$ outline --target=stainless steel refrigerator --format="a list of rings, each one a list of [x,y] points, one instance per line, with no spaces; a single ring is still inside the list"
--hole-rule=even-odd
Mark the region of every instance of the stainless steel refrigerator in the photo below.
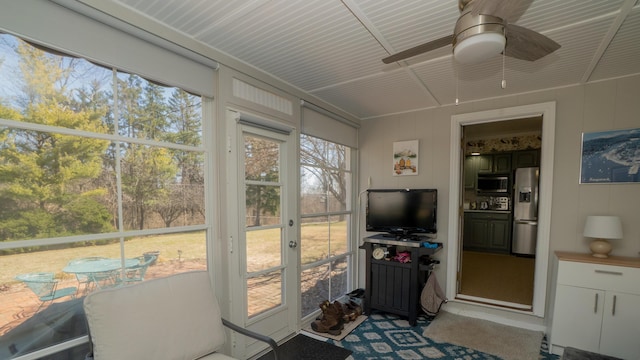
[[[515,172],[514,187],[513,209],[514,211],[513,215],[512,254],[520,255],[535,256],[536,250],[538,203],[539,167],[529,167],[527,168],[517,168]]]

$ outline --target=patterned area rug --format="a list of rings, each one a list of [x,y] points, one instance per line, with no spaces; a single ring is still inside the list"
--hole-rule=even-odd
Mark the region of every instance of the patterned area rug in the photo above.
[[[407,320],[392,314],[375,312],[341,341],[330,340],[329,342],[336,344],[352,351],[352,355],[347,359],[360,360],[407,360],[428,359],[451,360],[502,360],[498,357],[477,350],[447,343],[439,343],[422,335],[430,323],[423,315],[419,317],[416,326],[410,326]],[[547,353],[546,340],[543,339],[539,357],[531,360],[559,360],[558,356]]]

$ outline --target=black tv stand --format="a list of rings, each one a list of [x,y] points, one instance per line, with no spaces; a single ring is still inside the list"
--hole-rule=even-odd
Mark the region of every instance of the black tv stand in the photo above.
[[[390,233],[386,233],[381,235],[384,238],[392,238],[399,241],[426,241],[428,238],[425,236],[418,235],[414,234],[406,234]]]
[[[364,310],[368,316],[372,310],[379,310],[407,317],[411,326],[416,325],[417,316],[420,310],[419,305],[420,293],[429,274],[433,268],[439,261],[430,257],[442,249],[442,243],[433,243],[426,237],[418,237],[418,241],[404,239],[408,236],[393,234],[379,234],[362,239],[364,243],[360,248],[366,251],[366,278]],[[407,263],[402,263],[389,258],[377,260],[372,257],[373,250],[378,246],[383,246],[395,253],[399,248],[409,252],[411,261]],[[425,247],[423,243],[428,243],[435,247]]]

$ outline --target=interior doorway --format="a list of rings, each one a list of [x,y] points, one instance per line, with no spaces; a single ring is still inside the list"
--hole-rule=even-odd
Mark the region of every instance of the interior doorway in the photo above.
[[[514,221],[517,216],[514,210],[517,201],[515,188],[516,168],[539,168],[542,137],[542,116],[536,116],[529,118],[466,125],[462,128],[464,165],[461,177],[462,186],[460,195],[463,201],[462,230],[459,236],[460,261],[459,270],[458,296],[470,301],[489,302],[498,305],[531,311],[533,304],[535,263],[536,259],[535,252],[522,253],[513,247]]]
[[[506,306],[500,306],[501,310],[518,312],[539,317],[544,317],[546,304],[547,286],[547,280],[549,269],[549,252],[551,213],[551,209],[553,190],[553,157],[555,138],[555,102],[547,102],[520,106],[460,114],[451,116],[450,178],[449,213],[448,235],[449,239],[447,257],[447,279],[446,294],[450,301],[450,307],[457,307],[462,310],[463,306],[458,307],[457,303],[472,303],[479,306],[490,306],[501,305],[498,301],[487,299],[481,302],[477,301],[469,302],[459,291],[460,268],[461,264],[462,245],[458,240],[463,232],[463,225],[464,205],[462,193],[463,183],[463,162],[464,156],[462,143],[464,126],[471,125],[525,119],[542,116],[542,132],[539,177],[539,201],[537,231],[535,247],[535,259],[533,299],[531,309],[523,309]]]

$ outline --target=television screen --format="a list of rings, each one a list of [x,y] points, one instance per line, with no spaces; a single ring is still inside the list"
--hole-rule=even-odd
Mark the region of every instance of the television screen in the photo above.
[[[368,197],[366,215],[366,230],[376,232],[384,232],[396,235],[408,235],[418,233],[437,233],[436,215],[437,209],[437,189],[373,189],[368,191]]]

